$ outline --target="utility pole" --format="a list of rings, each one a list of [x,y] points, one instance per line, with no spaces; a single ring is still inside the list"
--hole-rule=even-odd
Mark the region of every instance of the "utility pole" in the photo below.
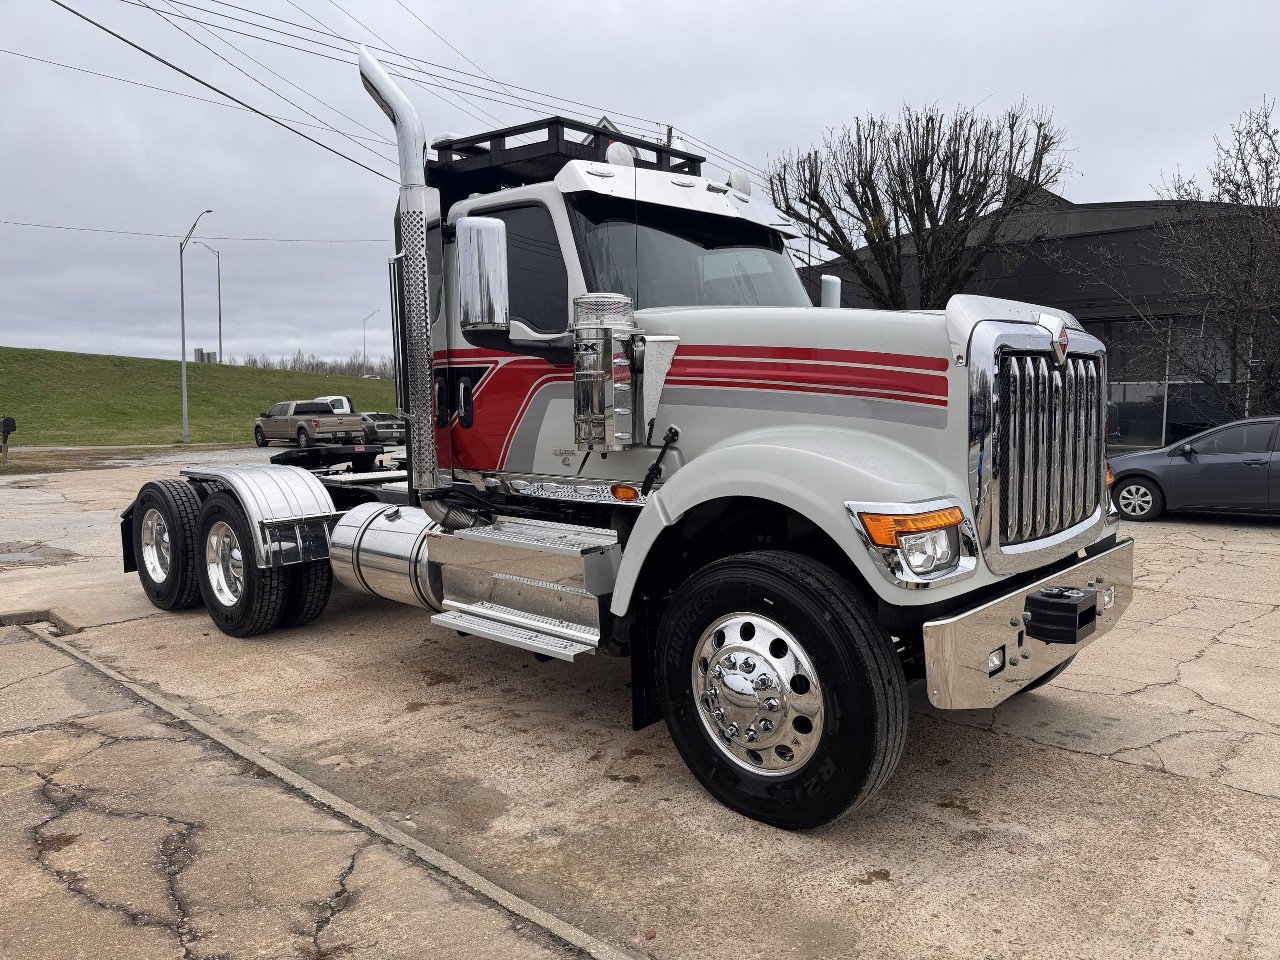
[[[367,374],[369,372],[368,368],[367,345],[367,322],[380,311],[376,309],[362,319],[362,343],[363,365],[363,373]]]
[[[205,209],[195,220],[180,244],[179,252],[180,284],[181,381],[182,442],[189,442],[187,375],[187,358],[185,334],[185,293],[184,260],[185,248],[199,221],[205,214],[212,213],[212,209]]]
[[[201,241],[196,241],[215,255],[217,283],[217,309],[218,331],[218,364],[223,364],[222,319],[222,309],[220,267],[220,251]]]

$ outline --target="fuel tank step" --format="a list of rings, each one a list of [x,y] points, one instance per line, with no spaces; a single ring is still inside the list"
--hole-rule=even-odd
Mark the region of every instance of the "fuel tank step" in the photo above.
[[[536,653],[571,662],[581,655],[595,653],[597,637],[578,625],[542,617],[491,604],[474,604],[432,616],[432,624],[492,640]],[[580,636],[582,640],[568,639],[570,634]],[[555,629],[555,633],[545,632],[548,628]],[[495,620],[494,613],[504,618]],[[470,611],[480,607],[480,613]]]

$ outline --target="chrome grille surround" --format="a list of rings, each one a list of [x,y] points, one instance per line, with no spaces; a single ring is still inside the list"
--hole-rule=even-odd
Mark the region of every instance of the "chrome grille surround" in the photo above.
[[[1030,570],[1062,558],[1102,537],[1115,518],[1105,490],[1104,409],[1106,390],[1105,347],[1077,326],[1070,327],[1070,347],[1062,365],[1053,356],[1049,333],[1036,324],[987,321],[974,326],[970,342],[970,477],[979,544],[989,570],[1002,575]]]

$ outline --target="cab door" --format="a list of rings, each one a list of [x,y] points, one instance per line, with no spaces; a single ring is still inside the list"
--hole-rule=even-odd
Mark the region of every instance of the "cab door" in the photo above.
[[[1254,421],[1227,427],[1193,439],[1173,453],[1169,470],[1170,503],[1188,509],[1265,510],[1269,508],[1273,449],[1272,437],[1276,425],[1275,421]]]
[[[264,431],[270,439],[292,439],[282,425],[286,423],[289,403],[276,403],[268,412],[269,416],[264,426]]]

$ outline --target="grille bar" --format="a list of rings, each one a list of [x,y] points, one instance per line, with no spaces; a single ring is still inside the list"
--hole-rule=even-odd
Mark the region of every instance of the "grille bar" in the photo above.
[[[1099,361],[1092,357],[1071,357],[1061,366],[1043,354],[1023,355],[1007,354],[1001,357],[996,449],[1000,489],[1000,537],[1003,545],[1025,543],[1049,536],[1086,520],[1097,508],[1100,499],[1103,446],[1102,386]]]

